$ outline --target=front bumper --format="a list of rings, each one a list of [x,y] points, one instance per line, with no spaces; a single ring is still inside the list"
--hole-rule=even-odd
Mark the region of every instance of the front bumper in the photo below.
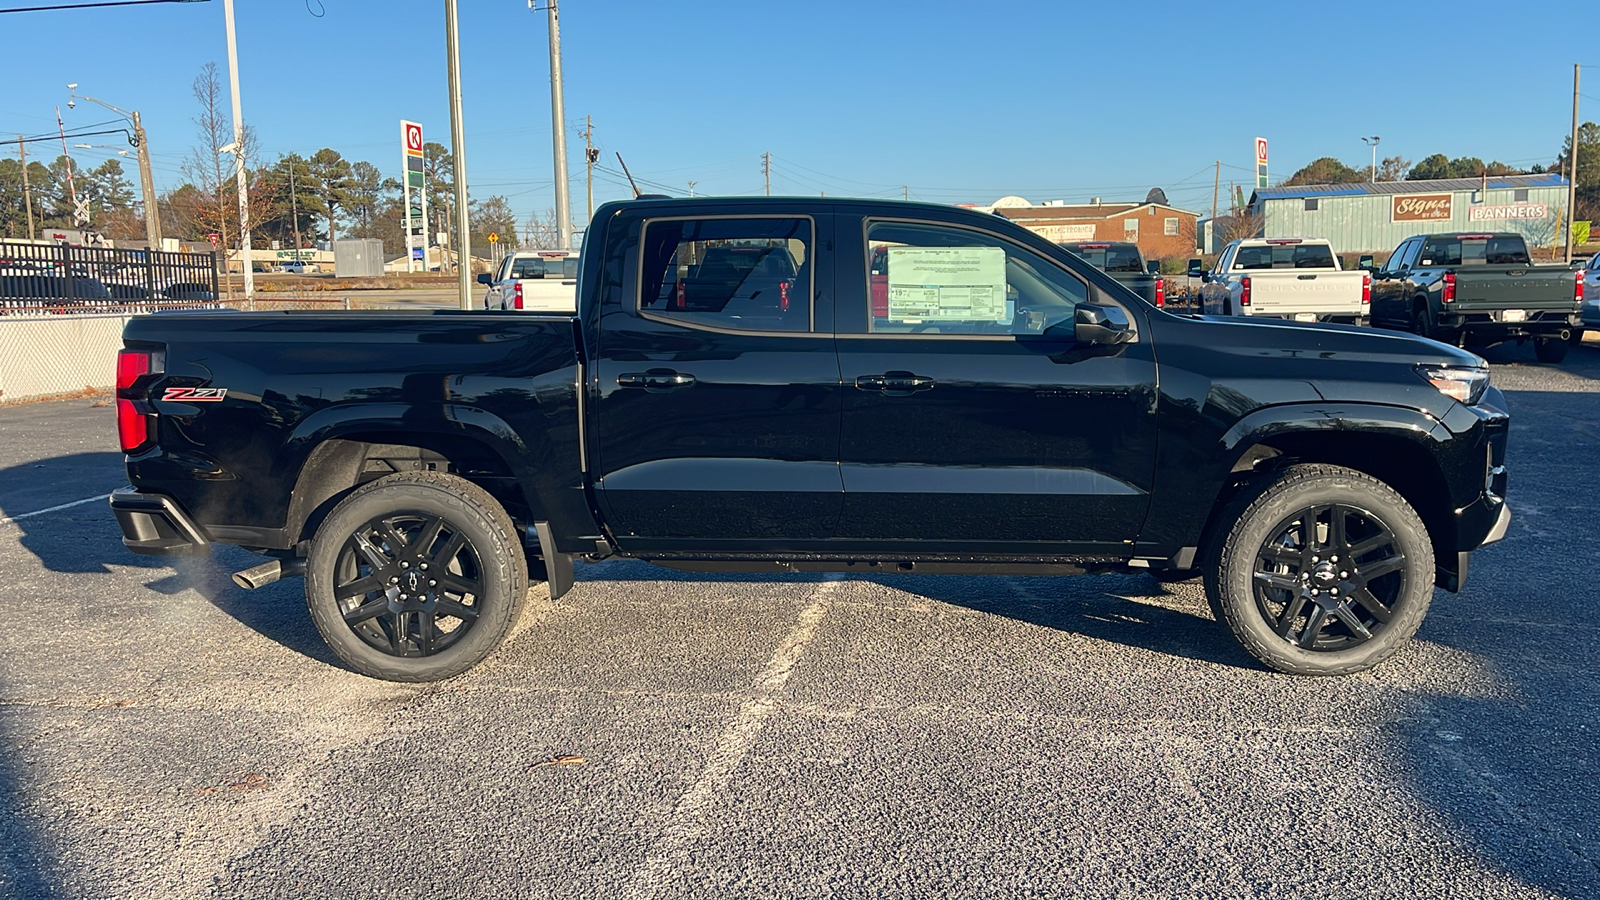
[[[208,554],[211,541],[204,531],[174,499],[162,494],[141,492],[130,485],[113,492],[110,499],[111,508],[123,533],[123,544],[135,553],[162,556],[196,556]]]

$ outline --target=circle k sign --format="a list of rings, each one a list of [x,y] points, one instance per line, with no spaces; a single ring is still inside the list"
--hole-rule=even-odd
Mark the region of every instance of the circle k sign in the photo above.
[[[423,155],[423,147],[422,126],[418,123],[402,121],[402,125],[404,146],[406,153],[413,155]]]

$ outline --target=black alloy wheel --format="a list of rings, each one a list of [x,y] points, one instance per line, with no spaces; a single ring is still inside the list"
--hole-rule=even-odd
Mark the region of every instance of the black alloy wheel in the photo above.
[[[1308,508],[1280,523],[1258,552],[1254,575],[1254,592],[1257,609],[1279,638],[1301,649],[1320,652],[1346,650],[1370,640],[1392,621],[1401,592],[1405,559],[1390,528],[1372,512],[1349,505],[1334,503]]]
[[[335,564],[335,593],[344,622],[367,645],[388,655],[405,657],[430,656],[453,647],[472,629],[480,615],[480,600],[484,592],[480,553],[461,529],[451,525],[442,517],[417,512],[375,517],[358,528],[345,543]]]
[[[397,681],[433,681],[457,675],[481,661],[502,641],[520,614],[528,586],[527,558],[506,510],[484,488],[457,476],[433,471],[391,474],[362,486],[340,501],[316,529],[306,561],[306,597],[312,619],[331,648],[353,668],[369,676]]]

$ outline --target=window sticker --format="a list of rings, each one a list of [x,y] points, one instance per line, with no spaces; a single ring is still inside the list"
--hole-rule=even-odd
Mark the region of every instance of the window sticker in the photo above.
[[[1005,251],[998,247],[956,247],[952,248],[890,247],[888,251],[888,319],[903,321],[966,321],[1009,322],[1006,300]]]

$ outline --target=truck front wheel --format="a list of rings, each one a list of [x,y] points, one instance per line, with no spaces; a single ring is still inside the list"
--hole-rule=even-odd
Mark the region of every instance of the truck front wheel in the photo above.
[[[340,658],[362,674],[393,681],[434,681],[454,676],[477,664],[502,641],[519,614],[529,585],[526,563],[510,519],[497,501],[479,486],[456,476],[431,471],[390,475],[366,484],[341,501],[321,524],[311,542],[305,578],[308,608],[321,635]]]
[[[1434,576],[1434,553],[1425,526],[1410,505],[1389,486],[1359,471],[1331,465],[1294,465],[1236,498],[1221,521],[1234,523],[1206,563],[1205,584],[1208,600],[1250,655],[1279,672],[1308,675],[1341,675],[1367,670],[1390,657],[1417,631],[1431,602]]]

